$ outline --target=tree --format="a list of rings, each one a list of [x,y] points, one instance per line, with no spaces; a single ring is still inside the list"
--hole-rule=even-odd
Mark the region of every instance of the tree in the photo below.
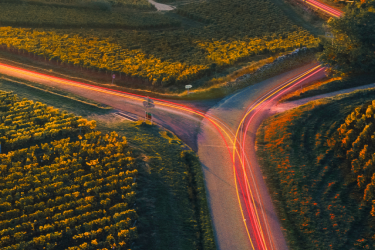
[[[344,16],[340,18],[331,18],[328,22],[328,27],[333,36],[332,38],[322,38],[323,52],[319,54],[318,59],[319,61],[332,67],[332,71],[336,73],[349,74],[373,72],[375,65],[375,0],[370,0],[364,3],[359,3],[351,8],[347,8]]]

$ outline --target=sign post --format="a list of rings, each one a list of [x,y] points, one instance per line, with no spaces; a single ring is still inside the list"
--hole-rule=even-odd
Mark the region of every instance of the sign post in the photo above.
[[[150,120],[152,125],[152,114],[149,112],[145,112],[145,118],[146,120]]]
[[[115,74],[113,74],[112,77],[112,86],[115,78]]]
[[[189,94],[189,89],[192,88],[192,85],[185,85],[185,87],[187,90],[187,94]]]
[[[148,97],[146,97],[144,102],[143,103],[144,106],[146,110],[145,111],[145,121],[148,120],[150,120],[152,125],[152,115],[149,111],[148,113],[148,108],[152,108],[156,106],[155,105],[153,101],[153,100]]]

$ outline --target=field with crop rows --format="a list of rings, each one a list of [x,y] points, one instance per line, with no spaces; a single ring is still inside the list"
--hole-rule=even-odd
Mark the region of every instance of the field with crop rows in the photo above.
[[[293,249],[375,249],[375,232],[375,164],[374,129],[375,93],[374,89],[359,91],[330,99],[314,101],[300,107],[274,116],[266,120],[262,125],[257,134],[258,151],[267,179],[268,184],[274,192],[273,197],[282,222],[287,231],[289,241]]]
[[[101,30],[86,30],[31,29],[3,27],[0,31],[0,40],[3,44],[47,57],[94,69],[99,69],[124,73],[130,77],[142,79],[146,83],[160,86],[176,85],[180,86],[184,84],[211,74],[225,67],[232,66],[255,55],[270,54],[291,50],[301,47],[316,47],[318,39],[302,28],[290,21],[284,13],[268,0],[259,2],[255,0],[246,1],[242,0],[227,1],[221,0],[214,0],[206,3],[193,3],[182,6],[178,13],[198,21],[193,25],[171,30],[145,31]],[[201,18],[204,22],[200,23]]]
[[[350,182],[355,182],[362,196],[363,201],[372,205],[371,215],[375,217],[375,133],[375,119],[374,115],[375,107],[375,100],[364,104],[357,108],[350,114],[346,118],[344,123],[338,128],[336,133],[328,140],[328,145],[335,151],[335,155],[343,163],[339,166],[350,176]]]
[[[135,8],[139,9],[152,10],[156,8],[152,5],[146,0],[20,0],[16,1],[10,0],[1,0],[0,2],[16,2],[20,3],[25,4],[44,5],[42,4],[53,6],[62,6],[73,7],[84,8],[99,9],[115,7],[120,7]]]
[[[131,122],[120,118],[110,109],[103,109],[77,100],[76,96],[66,97],[30,87],[22,83],[8,79],[0,79],[0,90],[17,93],[20,99],[39,100],[43,103],[71,112],[88,120],[95,119],[97,125],[95,130],[100,131],[104,134],[109,134],[114,131],[121,137],[125,136],[129,147],[126,147],[126,152],[130,151],[130,157],[135,158],[137,171],[136,180],[136,205],[129,203],[129,208],[137,210],[138,219],[132,221],[132,228],[135,222],[137,230],[137,238],[134,243],[127,244],[126,249],[139,250],[145,249],[166,250],[216,249],[209,210],[206,195],[202,170],[198,156],[191,150],[187,150],[187,146],[175,135],[158,126],[147,124],[141,121],[137,122]],[[80,130],[76,128],[76,134],[70,133],[71,142],[77,142],[77,136]],[[86,133],[92,130],[88,127],[84,127],[81,132]],[[115,238],[117,248],[121,241],[117,241],[116,234],[111,233]],[[54,141],[67,138],[54,137]],[[35,154],[37,158],[44,155]]]
[[[94,131],[95,123],[68,114],[25,99],[21,101],[10,92],[0,92],[1,137],[0,174],[0,249],[101,249],[106,248],[129,249],[130,245],[137,236],[137,230],[134,224],[137,214],[133,207],[135,200],[135,178],[138,172],[132,150],[128,145],[125,137],[121,138],[114,132],[109,135],[103,135],[98,131]]]
[[[62,7],[33,5],[28,5],[13,3],[0,3],[0,9],[2,10],[2,14],[0,17],[0,24],[25,27],[37,27],[74,28],[79,28],[83,27],[88,28],[113,28],[136,29],[144,29],[166,27],[175,27],[181,25],[178,21],[156,12],[152,13],[148,13],[130,10],[112,11],[107,11],[88,9],[78,9]]]

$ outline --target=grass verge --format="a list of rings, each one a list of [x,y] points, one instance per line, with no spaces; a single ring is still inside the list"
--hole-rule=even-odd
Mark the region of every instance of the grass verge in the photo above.
[[[329,78],[318,81],[305,88],[301,92],[301,90],[296,91],[284,96],[280,101],[283,102],[296,100],[318,95],[324,94],[345,89],[362,86],[368,84],[375,83],[375,75],[357,75],[359,76],[354,76],[342,78],[343,77]]]
[[[26,87],[24,88],[30,88],[34,89],[48,93],[58,96],[73,100],[78,102],[96,107],[102,109],[111,109],[113,108],[105,105],[86,98],[74,95],[68,92],[63,91],[55,88],[29,81],[24,80],[20,81],[13,77],[9,77],[3,76],[0,73],[0,79],[7,81],[5,82],[10,82],[16,85],[22,85]]]
[[[286,231],[287,238],[291,249],[361,249],[362,239],[371,239],[375,232],[374,225],[375,219],[369,215],[369,209],[360,205],[355,185],[348,184],[343,173],[337,166],[337,162],[327,144],[327,140],[344,121],[347,115],[352,112],[354,108],[368,101],[375,99],[375,89],[373,88],[310,102],[297,108],[270,117],[264,121],[258,130],[256,142],[258,156],[264,173],[267,177],[266,181],[282,224]]]

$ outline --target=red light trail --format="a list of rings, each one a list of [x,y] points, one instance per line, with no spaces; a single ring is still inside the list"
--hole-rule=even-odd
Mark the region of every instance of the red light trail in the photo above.
[[[317,0],[305,0],[304,2],[315,8],[316,8],[332,16],[337,17],[339,17],[344,13],[340,10],[336,9],[321,2]]]
[[[239,196],[239,204],[245,215],[244,218],[245,228],[251,228],[250,238],[255,239],[255,244],[254,249],[274,249],[276,248],[269,231],[268,222],[263,209],[262,201],[257,189],[256,181],[252,174],[251,167],[245,153],[245,145],[246,137],[250,123],[263,106],[273,101],[283,94],[314,75],[326,70],[320,66],[317,66],[303,74],[279,86],[262,97],[255,103],[250,106],[237,129],[236,136],[234,142],[234,151],[237,150],[235,146],[236,144],[241,152],[240,157],[237,159],[238,154],[232,154],[233,158],[233,169],[241,169],[241,172],[236,174],[238,186],[240,187],[242,196]],[[243,131],[244,124],[247,119],[246,129]]]

